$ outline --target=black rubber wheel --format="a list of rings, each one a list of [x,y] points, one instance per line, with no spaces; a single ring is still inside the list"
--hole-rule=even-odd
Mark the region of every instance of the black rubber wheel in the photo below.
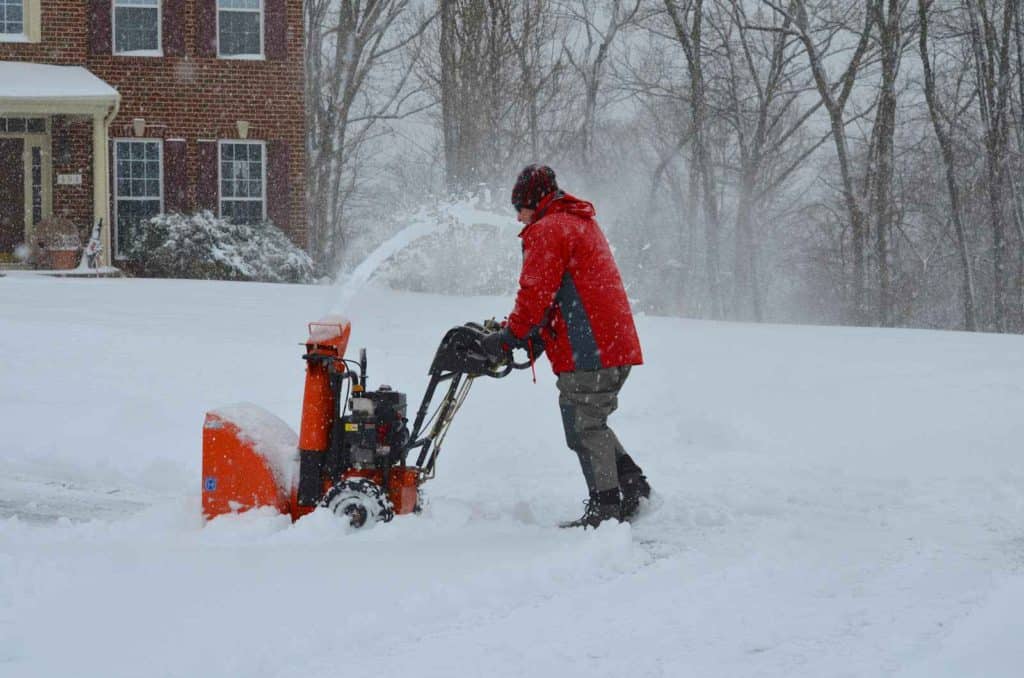
[[[347,521],[352,529],[360,529],[371,526],[378,522],[388,522],[393,518],[394,512],[389,500],[378,485],[365,478],[350,478],[335,484],[325,495],[320,504]]]

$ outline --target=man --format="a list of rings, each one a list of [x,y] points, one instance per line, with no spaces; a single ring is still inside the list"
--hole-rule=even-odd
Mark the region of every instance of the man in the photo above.
[[[533,337],[540,337],[557,378],[560,406],[567,444],[577,453],[590,495],[582,518],[560,525],[564,527],[595,527],[607,520],[629,520],[636,514],[641,498],[650,497],[650,487],[641,469],[625,451],[606,420],[617,407],[618,395],[633,365],[642,364],[642,354],[629,303],[609,245],[594,218],[594,206],[559,190],[553,169],[542,165],[529,165],[519,174],[511,198],[522,228],[523,263],[515,305],[504,328],[486,338],[484,349],[496,359],[512,348],[534,348]]]

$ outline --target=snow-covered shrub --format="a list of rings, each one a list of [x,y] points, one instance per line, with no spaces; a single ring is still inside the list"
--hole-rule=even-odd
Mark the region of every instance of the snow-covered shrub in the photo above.
[[[134,274],[147,277],[212,279],[275,282],[307,283],[314,281],[314,265],[308,254],[293,244],[282,231],[269,222],[256,225],[237,224],[216,217],[207,210],[193,215],[161,214],[141,224],[128,254],[128,267]]]

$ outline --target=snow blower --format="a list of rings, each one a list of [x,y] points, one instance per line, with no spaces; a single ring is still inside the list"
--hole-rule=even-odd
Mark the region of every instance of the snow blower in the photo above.
[[[290,516],[293,521],[322,505],[356,528],[391,520],[394,516],[421,510],[421,485],[434,475],[437,459],[451,422],[465,399],[475,377],[502,378],[515,369],[529,368],[529,362],[515,363],[510,353],[500,362],[488,357],[480,344],[485,336],[501,328],[493,321],[455,326],[444,335],[428,372],[430,379],[410,432],[408,425],[406,395],[386,385],[368,391],[366,349],[360,349],[358,362],[345,358],[351,327],[346,318],[332,317],[310,324],[305,354],[306,374],[299,436],[274,414],[252,404],[234,405],[207,412],[203,430],[203,513],[206,518],[268,506]],[[437,388],[447,381],[447,389],[431,416],[427,416]]]

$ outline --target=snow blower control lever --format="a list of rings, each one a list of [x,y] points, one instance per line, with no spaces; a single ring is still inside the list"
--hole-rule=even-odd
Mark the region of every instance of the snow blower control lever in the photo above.
[[[268,505],[296,519],[322,505],[328,508],[355,528],[421,509],[420,485],[435,474],[436,461],[452,421],[465,399],[474,379],[480,376],[500,378],[531,363],[515,363],[510,353],[497,360],[483,349],[482,339],[501,328],[493,320],[454,327],[444,335],[429,370],[430,380],[412,427],[408,428],[406,395],[384,384],[375,391],[368,391],[366,350],[361,349],[358,362],[344,357],[351,329],[346,319],[334,317],[310,324],[305,354],[306,378],[296,460],[294,442],[288,453],[288,427],[273,415],[253,405],[232,406],[207,413],[203,437],[203,507],[206,518]],[[447,390],[428,418],[437,388],[447,381]],[[411,452],[418,451],[415,461],[410,463]]]

